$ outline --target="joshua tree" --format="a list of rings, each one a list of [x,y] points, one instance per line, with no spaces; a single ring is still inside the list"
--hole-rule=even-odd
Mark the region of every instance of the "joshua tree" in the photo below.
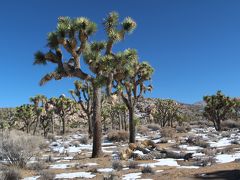
[[[80,104],[82,111],[83,109],[84,114],[80,114],[81,117],[83,118],[87,116],[88,124],[88,128],[89,138],[93,137],[92,136],[93,131],[92,128],[92,114],[93,110],[92,108],[93,94],[93,90],[90,83],[86,81],[83,84],[81,81],[77,80],[74,82],[75,88],[75,89],[69,91],[75,101],[76,102]]]
[[[134,113],[136,104],[141,96],[148,90],[149,90],[153,89],[151,85],[147,86],[145,86],[146,81],[150,80],[153,72],[153,69],[148,63],[144,62],[139,62],[138,57],[136,50],[130,49],[128,49],[123,52],[118,54],[117,57],[119,61],[118,65],[116,69],[116,74],[115,72],[114,77],[115,83],[114,81],[113,85],[117,90],[118,94],[122,97],[123,101],[126,105],[128,109],[129,115],[129,135],[130,133],[129,142],[131,143],[135,143],[135,132]]]
[[[234,112],[235,102],[229,97],[224,95],[221,91],[217,91],[216,95],[208,96],[204,96],[203,98],[206,103],[206,105],[204,109],[204,113],[203,115],[209,120],[213,122],[214,126],[217,131],[221,131],[221,121],[223,121],[232,116],[233,112]]]
[[[173,125],[173,121],[177,121],[180,117],[180,110],[178,104],[172,100],[168,99],[162,100],[163,99],[158,99],[155,105],[156,107],[154,115],[155,119],[155,123],[159,123],[161,127],[165,127],[167,125],[172,127]]]
[[[46,103],[47,99],[44,95],[36,95],[35,97],[31,97],[30,100],[30,101],[34,103],[34,109],[36,116],[36,121],[34,130],[33,133],[34,136],[39,125],[41,116],[44,111],[44,104]]]
[[[68,98],[67,98],[63,95],[62,95],[58,98],[50,98],[49,103],[53,105],[54,106],[54,110],[56,114],[60,117],[62,126],[62,134],[65,134],[66,122],[67,117],[75,114],[77,111],[78,110],[75,102]]]
[[[23,130],[26,130],[27,133],[30,133],[31,128],[35,121],[33,120],[35,119],[34,106],[29,104],[25,104],[23,105],[22,105],[16,108],[16,113],[15,115],[17,119],[23,123]]]
[[[35,55],[35,60],[34,64],[40,64],[53,63],[57,65],[56,70],[44,76],[40,82],[40,86],[52,79],[59,80],[65,77],[75,77],[90,82],[93,89],[93,127],[94,131],[93,138],[93,148],[92,157],[98,157],[102,155],[101,140],[102,135],[101,118],[101,88],[107,80],[109,87],[111,84],[113,75],[112,71],[113,63],[115,60],[115,56],[112,51],[113,45],[124,38],[126,33],[130,32],[135,28],[136,24],[131,18],[125,18],[122,23],[119,23],[117,13],[114,12],[109,14],[104,21],[104,25],[107,36],[107,41],[101,42],[89,42],[90,36],[96,32],[96,24],[86,18],[82,17],[72,19],[68,17],[61,17],[58,19],[57,30],[48,34],[48,42],[49,52],[45,53],[39,51]],[[80,60],[83,55],[84,61],[88,66],[92,73],[87,73],[81,65]],[[70,59],[68,61],[64,61],[62,53],[66,51],[70,55]]]

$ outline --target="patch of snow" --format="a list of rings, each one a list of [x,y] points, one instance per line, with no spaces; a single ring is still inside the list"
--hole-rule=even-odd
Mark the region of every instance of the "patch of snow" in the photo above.
[[[68,164],[54,164],[49,166],[49,168],[54,169],[65,169],[73,167],[76,163],[72,163]]]
[[[72,173],[65,173],[57,174],[56,177],[58,179],[64,178],[68,179],[79,178],[77,177],[82,178],[90,179],[96,176],[96,175],[90,173],[92,172],[74,172]]]
[[[138,165],[141,166],[148,166],[152,167],[161,166],[179,166],[176,160],[176,159],[171,158],[168,158],[164,159],[156,159],[157,162],[151,163],[145,163]]]
[[[123,180],[133,180],[139,178],[141,178],[142,173],[140,172],[136,173],[131,173],[123,175]]]
[[[27,177],[22,180],[36,180],[41,176],[34,176],[30,177]]]
[[[99,172],[112,172],[113,170],[113,168],[101,168],[96,170]]]
[[[209,143],[211,147],[219,147],[231,145],[231,143],[232,139],[226,138],[226,137],[221,139],[217,142],[214,142],[210,141]]]
[[[231,154],[222,154],[216,155],[216,156],[215,159],[216,157],[216,162],[219,163],[226,163],[235,161],[235,159],[239,159],[240,157],[240,152],[238,152],[234,154],[229,155]]]
[[[96,166],[100,164],[95,163],[87,163],[84,165],[91,166]]]

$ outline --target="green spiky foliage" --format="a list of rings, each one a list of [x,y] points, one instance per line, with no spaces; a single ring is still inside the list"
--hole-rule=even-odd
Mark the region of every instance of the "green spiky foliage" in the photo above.
[[[4,130],[5,129],[10,129],[16,126],[17,125],[15,115],[16,111],[15,108],[3,108],[1,109],[0,110],[0,129]]]
[[[35,97],[31,97],[30,100],[30,102],[32,102],[34,106],[34,110],[36,115],[36,118],[35,127],[33,131],[33,135],[35,135],[39,126],[40,121],[41,117],[45,112],[45,108],[44,107],[47,100],[46,96],[42,95],[36,95]]]
[[[62,95],[58,98],[50,98],[48,103],[52,105],[54,110],[55,114],[59,116],[61,121],[62,127],[62,134],[65,134],[66,124],[66,120],[70,118],[72,116],[78,112],[78,108],[77,103],[76,103],[72,100],[68,98],[63,95]]]
[[[117,93],[121,96],[128,109],[129,113],[129,129],[130,137],[129,141],[132,143],[136,142],[135,141],[135,134],[134,113],[136,104],[141,96],[147,91],[151,91],[153,89],[152,88],[151,84],[147,85],[146,84],[150,82],[153,71],[153,68],[146,62],[139,62],[137,51],[133,49],[128,49],[123,52],[117,54],[117,58],[115,72],[113,76],[114,81],[113,83],[113,87],[117,89]]]
[[[180,108],[178,104],[174,101],[169,99],[158,99],[155,104],[155,112],[153,113],[154,117],[155,123],[157,123],[162,127],[169,126],[173,127],[173,125],[174,121],[178,121],[181,115]]]
[[[69,91],[72,96],[73,99],[79,104],[81,108],[83,113],[79,114],[80,117],[85,119],[87,117],[88,124],[88,128],[89,138],[93,137],[92,136],[93,131],[92,126],[92,117],[93,109],[92,105],[93,99],[93,89],[90,83],[86,81],[84,81],[76,80],[74,83],[75,89]]]
[[[34,64],[45,64],[52,63],[57,65],[56,70],[45,75],[40,82],[40,86],[53,79],[58,80],[67,77],[75,77],[90,82],[93,88],[93,122],[94,126],[93,143],[93,150],[92,157],[99,157],[102,155],[101,140],[102,135],[101,118],[101,86],[107,84],[108,93],[110,92],[113,79],[114,70],[114,66],[116,58],[114,53],[111,51],[114,44],[124,39],[127,34],[132,32],[136,28],[136,23],[129,17],[125,18],[121,23],[116,12],[113,12],[108,14],[103,23],[106,32],[107,38],[105,41],[94,41],[90,42],[89,40],[96,31],[96,24],[88,19],[83,17],[76,18],[62,17],[58,19],[57,27],[55,31],[49,33],[47,40],[47,45],[49,49],[48,53],[38,52],[35,55],[35,59]],[[82,67],[80,61],[83,57],[84,62],[89,66],[87,67],[93,72],[88,74]],[[69,55],[63,56],[63,52],[67,52]],[[70,54],[70,58],[66,60],[63,57],[69,57]]]
[[[221,122],[231,117],[234,112],[235,102],[229,97],[224,95],[221,91],[216,91],[218,92],[214,95],[208,96],[204,96],[203,99],[205,101],[206,105],[204,109],[204,117],[213,122],[214,126],[217,131],[221,131]]]
[[[16,108],[16,112],[15,116],[19,123],[20,129],[27,132],[28,133],[30,133],[32,125],[35,123],[35,116],[34,105],[27,104],[23,104],[25,105],[22,105]]]

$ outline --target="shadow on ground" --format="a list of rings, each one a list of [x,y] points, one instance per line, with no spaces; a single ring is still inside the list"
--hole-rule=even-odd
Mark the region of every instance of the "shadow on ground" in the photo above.
[[[218,171],[210,173],[198,175],[194,178],[202,180],[208,179],[213,180],[240,180],[240,170],[227,170],[225,171]]]

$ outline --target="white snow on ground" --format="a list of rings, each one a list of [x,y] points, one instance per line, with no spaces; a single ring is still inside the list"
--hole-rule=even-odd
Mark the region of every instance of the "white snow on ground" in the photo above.
[[[138,165],[141,166],[148,166],[152,167],[161,166],[179,166],[176,160],[177,159],[167,158],[165,159],[156,159],[157,162],[151,163],[145,163]]]
[[[211,147],[221,147],[231,145],[231,141],[234,139],[226,138],[227,137],[223,138],[216,142],[212,142],[210,141],[209,143]]]
[[[235,154],[222,154],[216,155],[215,159],[216,157],[216,162],[219,163],[226,163],[235,161],[235,160],[240,158],[240,152],[236,152]]]
[[[114,170],[111,168],[101,168],[96,170],[99,172],[112,172]]]
[[[89,166],[96,166],[100,164],[95,163],[87,163],[84,165]]]
[[[202,147],[196,146],[180,145],[179,144],[179,148],[184,149],[186,149],[188,151],[195,152],[196,150],[203,149]]]
[[[73,167],[76,163],[71,163],[67,164],[54,164],[49,166],[49,168],[54,169],[65,169]]]
[[[69,179],[76,178],[80,177],[78,178],[83,178],[90,179],[96,176],[96,175],[90,173],[92,172],[74,172],[72,173],[64,173],[58,174],[57,173],[56,178],[61,179],[59,178],[64,178]]]
[[[143,173],[139,172],[137,173],[131,173],[123,175],[123,180],[133,180],[139,178],[141,178],[141,174]]]
[[[39,176],[34,176],[30,177],[27,177],[22,180],[37,180],[37,178],[41,177]]]

